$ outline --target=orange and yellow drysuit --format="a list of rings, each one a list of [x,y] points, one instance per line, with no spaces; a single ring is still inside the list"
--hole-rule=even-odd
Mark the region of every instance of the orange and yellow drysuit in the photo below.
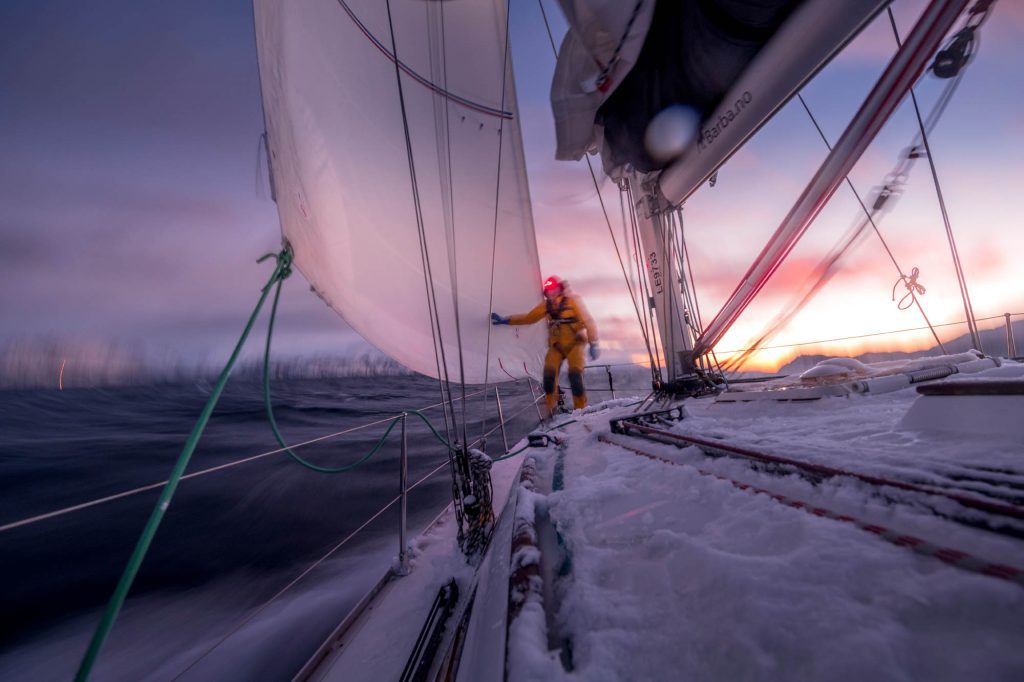
[[[564,291],[552,298],[547,298],[527,313],[508,317],[508,325],[530,325],[547,316],[549,325],[548,348],[543,369],[543,382],[548,413],[553,413],[558,397],[557,378],[563,361],[568,359],[568,373],[574,408],[578,409],[588,406],[583,377],[585,361],[584,348],[587,343],[597,344],[597,331],[593,320],[579,299]]]

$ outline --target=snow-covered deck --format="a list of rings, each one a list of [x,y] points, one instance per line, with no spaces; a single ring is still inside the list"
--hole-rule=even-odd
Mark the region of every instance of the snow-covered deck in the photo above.
[[[550,476],[557,465],[562,469],[563,489],[519,495],[548,518],[572,559],[569,574],[556,578],[548,604],[535,592],[510,627],[508,671],[511,682],[530,680],[1015,680],[1024,679],[1024,591],[1019,583],[981,575],[890,542],[853,524],[822,517],[741,486],[749,485],[995,563],[1024,568],[1020,521],[1003,519],[992,523],[1001,533],[957,523],[945,515],[991,522],[978,510],[963,511],[955,501],[886,490],[841,476],[814,483],[802,477],[762,471],[741,459],[709,457],[695,447],[681,448],[624,436],[614,436],[662,459],[652,459],[608,442],[608,419],[632,412],[626,401],[614,401],[590,410],[562,429],[565,447],[534,452],[538,468]],[[939,485],[950,481],[983,499],[1008,490],[1024,495],[1024,443],[1011,435],[990,437],[903,424],[904,415],[918,396],[913,387],[881,395],[853,395],[804,403],[715,403],[711,398],[686,401],[686,416],[673,431],[715,437],[796,459]],[[978,379],[1022,375],[1020,364],[980,373]],[[548,642],[570,642],[570,672]]]

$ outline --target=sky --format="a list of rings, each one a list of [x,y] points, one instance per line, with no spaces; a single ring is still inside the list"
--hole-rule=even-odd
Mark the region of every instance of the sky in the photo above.
[[[190,359],[218,361],[228,355],[268,273],[254,259],[280,245],[278,219],[258,151],[263,126],[250,3],[245,1],[141,3],[124,0],[85,4],[61,0],[6,0],[0,7],[0,261],[5,293],[0,299],[0,342],[51,337],[135,343]],[[1018,266],[1024,243],[1016,199],[1024,177],[1016,157],[1024,146],[1024,92],[1018,67],[1024,60],[1024,5],[1003,0],[983,30],[980,52],[931,142],[978,317],[1024,312],[1024,288]],[[548,95],[554,62],[535,1],[512,2],[511,39],[542,271],[567,277],[598,320],[608,360],[633,359],[642,349],[632,311],[585,165],[553,161],[554,137]],[[825,155],[824,147],[799,104],[790,104],[723,168],[715,188],[703,188],[686,205],[685,220],[699,303],[706,320],[722,304]],[[889,300],[896,272],[874,238],[848,256],[845,268],[773,343],[786,344],[916,327],[922,319]],[[900,202],[881,227],[905,271],[917,265],[928,293],[921,300],[934,323],[954,323],[965,318],[927,166],[918,165]],[[805,89],[804,95],[829,138],[835,140],[894,50],[888,24],[877,22]],[[841,190],[774,280],[718,348],[741,348],[783,304],[790,290],[858,215],[849,193]],[[281,354],[365,352],[369,347],[295,277],[286,284],[274,345]],[[863,194],[880,181],[914,133],[913,111],[903,106],[850,176]],[[878,336],[875,347],[852,342],[801,348],[850,355],[869,349],[926,347],[926,332],[903,340]],[[902,31],[907,32],[922,3],[908,0],[893,6]],[[940,86],[926,79],[918,88],[926,111]],[[786,360],[785,350],[757,356],[764,368]],[[545,4],[559,36],[566,28],[553,1]],[[605,201],[617,212],[617,190],[604,180]],[[946,337],[963,334],[964,326],[943,328]]]

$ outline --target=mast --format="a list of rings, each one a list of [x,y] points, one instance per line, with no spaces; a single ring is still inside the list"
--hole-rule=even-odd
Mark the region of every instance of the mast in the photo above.
[[[799,5],[721,97],[721,103],[705,118],[689,148],[663,170],[647,173],[631,172],[627,176],[634,193],[635,209],[648,278],[651,285],[651,300],[647,302],[654,310],[665,355],[667,390],[688,392],[701,383],[698,373],[700,354],[693,353],[696,342],[690,321],[695,318],[686,305],[686,278],[673,255],[674,243],[671,214],[736,151],[881,11],[890,0],[854,0],[839,4],[831,0],[807,0]]]
[[[936,0],[927,7],[913,30],[879,79],[875,87],[789,213],[721,310],[694,341],[689,333],[684,300],[684,281],[671,257],[667,212],[684,201],[718,165],[700,161],[699,155],[685,156],[662,172],[640,176],[634,173],[631,180],[637,191],[636,210],[649,278],[652,284],[652,302],[658,321],[658,328],[666,350],[666,365],[669,390],[685,390],[698,375],[697,361],[712,350],[786,257],[915,82],[947,32],[965,8],[969,0]],[[773,94],[781,97],[774,112],[797,90],[788,88],[805,83],[818,69],[814,68],[790,75],[786,86]],[[763,60],[755,60],[747,75],[764,71],[769,65]],[[708,145],[707,122],[696,145]],[[744,92],[746,78],[741,78],[731,92]],[[729,107],[742,100],[727,95],[722,106]],[[864,5],[860,19],[867,18],[872,7]],[[782,54],[781,64],[791,60],[792,54]],[[763,57],[781,58],[767,50]],[[749,134],[759,126],[754,125],[744,131]],[[722,161],[732,152],[725,150]]]
[[[655,177],[634,172],[627,178],[634,190],[635,211],[646,272],[650,286],[650,300],[645,303],[654,309],[665,358],[666,378],[670,383],[674,380],[695,374],[693,359],[693,339],[687,323],[689,316],[684,300],[684,277],[678,266],[679,260],[673,256],[673,241],[669,223],[669,215],[673,208],[657,190]]]

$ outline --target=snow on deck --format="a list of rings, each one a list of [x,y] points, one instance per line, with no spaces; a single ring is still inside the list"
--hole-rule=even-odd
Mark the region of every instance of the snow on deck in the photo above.
[[[929,499],[935,504],[895,503],[868,485],[848,478],[831,478],[815,485],[805,479],[762,472],[743,460],[709,457],[696,448],[680,448],[624,436],[617,437],[673,462],[656,461],[597,439],[608,434],[608,418],[631,413],[622,401],[611,401],[563,429],[566,449],[537,451],[549,472],[562,457],[565,489],[532,499],[547,512],[571,557],[571,572],[557,582],[558,608],[550,622],[571,645],[573,670],[567,673],[557,652],[548,652],[545,617],[536,610],[524,610],[509,631],[509,680],[908,680],[1024,680],[1024,591],[1019,584],[973,573],[888,542],[856,526],[812,515],[698,470],[763,488],[1008,565],[1024,568],[1024,541],[937,516],[956,502]],[[717,437],[788,457],[913,480],[950,481],[954,472],[977,471],[999,484],[1024,482],[1024,448],[1019,441],[914,431],[901,426],[901,419],[918,394],[911,388],[884,395],[855,395],[804,403],[715,404],[711,399],[686,401],[687,416],[674,431]],[[984,496],[986,483],[963,481]]]

